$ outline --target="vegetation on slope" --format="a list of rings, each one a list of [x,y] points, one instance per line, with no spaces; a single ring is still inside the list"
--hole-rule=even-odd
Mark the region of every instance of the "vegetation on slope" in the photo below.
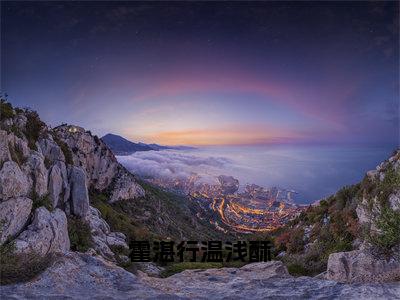
[[[33,252],[29,253],[15,253],[15,245],[11,242],[7,242],[0,246],[0,283],[1,285],[25,282],[29,281],[42,272],[51,265],[55,258],[53,255],[41,256]]]
[[[119,231],[124,233],[128,237],[128,242],[132,240],[140,240],[171,239],[176,241],[194,239],[203,240],[218,239],[225,240],[225,234],[217,232],[208,222],[198,220],[195,216],[196,207],[193,207],[186,197],[173,193],[164,191],[147,183],[140,181],[140,184],[145,190],[147,196],[133,200],[122,200],[111,204],[107,202],[110,196],[106,193],[100,193],[93,190],[90,194],[91,204],[98,209],[113,231]]]
[[[394,170],[393,164],[387,162],[383,171],[385,175],[383,179],[366,176],[361,183],[343,188],[334,195],[320,201],[319,205],[311,206],[291,222],[274,233],[275,239],[276,254],[285,251],[281,258],[287,265],[290,272],[294,275],[314,275],[326,270],[327,261],[330,254],[335,252],[348,251],[355,249],[361,241],[366,240],[376,247],[376,251],[383,253],[390,253],[393,247],[400,244],[400,212],[392,210],[389,205],[389,196],[400,189],[400,172]],[[367,201],[367,208],[377,229],[365,228],[360,226],[356,211],[357,206],[363,205],[363,198]]]
[[[70,246],[72,251],[86,252],[92,245],[92,239],[91,230],[88,224],[82,219],[71,216],[69,215],[67,225],[68,223],[68,233],[70,241]]]

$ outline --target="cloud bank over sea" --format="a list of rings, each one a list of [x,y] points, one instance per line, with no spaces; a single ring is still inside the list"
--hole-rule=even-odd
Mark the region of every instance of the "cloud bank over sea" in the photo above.
[[[144,178],[175,179],[184,179],[196,173],[196,182],[216,183],[216,176],[223,175],[231,175],[239,180],[241,188],[248,183],[254,183],[267,188],[275,186],[282,189],[294,190],[298,193],[295,200],[299,203],[310,203],[329,196],[345,185],[359,182],[367,171],[375,168],[382,158],[388,156],[387,149],[359,147],[287,146],[263,147],[208,147],[191,150],[169,150],[137,152],[128,156],[117,156],[118,160],[131,172]]]
[[[194,154],[193,152],[189,152],[177,150],[164,150],[162,151],[148,151],[136,152],[127,156],[117,156],[118,161],[124,165],[128,170],[142,177],[147,177],[178,178],[183,179],[195,174],[199,175],[201,177],[201,181],[211,182],[215,182],[215,176],[226,174],[227,170],[235,167],[235,162],[231,159],[225,157]]]

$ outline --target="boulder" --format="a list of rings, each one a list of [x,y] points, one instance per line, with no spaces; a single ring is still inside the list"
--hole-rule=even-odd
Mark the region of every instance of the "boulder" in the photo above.
[[[65,162],[65,158],[63,153],[61,149],[56,142],[52,140],[53,139],[49,136],[46,138],[40,138],[38,142],[40,147],[40,149],[45,158],[49,163],[53,164],[58,161],[61,161]]]
[[[364,249],[354,251],[333,253],[329,256],[326,277],[328,280],[332,280],[343,283],[355,283],[378,282],[383,282],[400,281],[400,261],[398,257],[392,256],[388,258],[373,255],[370,251]]]
[[[48,172],[45,166],[44,161],[44,157],[37,152],[32,151],[27,160],[27,161],[22,168],[24,172],[32,182],[32,185],[37,195],[41,197],[47,194],[48,190]]]
[[[35,210],[33,221],[27,229],[21,233],[15,241],[16,248],[18,252],[23,252],[28,253],[33,251],[41,255],[45,255],[49,253],[57,253],[59,252],[64,253],[70,249],[70,242],[68,234],[67,219],[65,214],[61,209],[56,209],[52,212],[49,212],[45,207],[40,207]]]
[[[79,217],[85,217],[89,210],[89,200],[88,191],[85,172],[82,168],[74,166],[70,166],[69,173],[69,179],[71,195],[71,201],[70,205],[71,213],[72,214]]]
[[[32,200],[23,196],[18,198],[12,198],[6,201],[0,202],[0,244],[4,243],[8,238],[13,237],[17,234],[23,229],[27,222],[29,218],[32,207]]]
[[[68,200],[70,196],[70,188],[68,180],[68,175],[66,167],[64,162],[58,161],[51,168],[49,172],[48,190],[50,199],[54,208],[57,207],[64,207],[64,205]]]
[[[16,198],[26,196],[30,190],[30,185],[27,177],[21,170],[17,163],[13,161],[8,161],[3,164],[2,170],[1,168],[0,173],[0,201],[5,200],[11,198]]]

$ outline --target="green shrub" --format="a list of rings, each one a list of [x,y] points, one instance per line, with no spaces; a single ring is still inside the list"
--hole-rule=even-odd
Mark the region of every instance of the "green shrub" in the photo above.
[[[304,239],[303,241],[304,234],[304,230],[300,228],[295,228],[290,234],[289,241],[287,245],[287,249],[289,253],[297,253],[303,251],[304,247]]]
[[[53,134],[53,138],[54,140],[58,145],[61,149],[64,155],[66,164],[73,165],[73,156],[71,151],[68,145],[63,141],[55,134]]]
[[[71,250],[81,252],[86,252],[90,248],[91,248],[93,243],[92,238],[91,231],[89,225],[85,221],[80,218],[72,217],[68,217],[68,232],[71,246]]]
[[[10,118],[12,118],[14,114],[13,108],[11,104],[4,99],[1,99],[0,102],[0,120],[4,120]]]
[[[27,116],[27,121],[26,125],[25,134],[28,140],[28,146],[33,150],[37,150],[36,143],[42,131],[45,126],[45,123],[41,121],[39,116],[37,112],[36,111],[26,110],[25,113],[26,118]]]
[[[179,273],[185,270],[190,269],[203,269],[218,268],[222,268],[223,264],[221,263],[201,262],[184,262],[180,263],[177,263],[171,264],[165,267],[165,269],[161,274],[162,277],[168,277],[174,274]]]
[[[9,147],[11,158],[14,162],[15,162],[20,166],[22,166],[26,161],[27,160],[23,153],[22,149],[18,148],[20,147],[15,147],[10,143],[9,142]]]
[[[49,169],[50,169],[50,168],[52,164],[49,158],[47,157],[45,157],[44,162],[46,168]]]
[[[20,138],[24,138],[24,136],[22,132],[19,127],[14,124],[8,129],[14,134],[14,135]]]
[[[43,257],[33,252],[29,253],[15,253],[15,245],[12,243],[7,243],[0,246],[0,285],[19,283],[29,281],[42,272],[51,265],[55,258],[55,256],[51,255],[47,255]]]
[[[383,181],[379,182],[378,185],[377,195],[381,205],[384,205],[388,204],[388,199],[391,193],[393,193],[395,189],[400,187],[400,172],[396,172],[396,171],[392,165],[389,165],[389,166],[386,171],[385,174]]]
[[[291,275],[296,276],[308,276],[310,273],[305,267],[299,264],[291,264],[287,266],[288,271]]]
[[[379,232],[370,232],[368,239],[373,244],[380,250],[384,252],[390,252],[393,247],[400,244],[400,212],[394,210],[387,206],[384,206],[381,210],[379,215],[376,221],[376,226]]]
[[[110,248],[114,254],[119,255],[129,256],[130,252],[130,250],[120,245],[111,245]]]
[[[32,209],[33,211],[38,208],[41,207],[45,207],[47,210],[52,211],[54,209],[50,198],[49,195],[50,194],[47,194],[43,196],[39,196],[34,189],[31,192],[30,197],[32,200]]]
[[[128,214],[117,211],[115,207],[107,202],[107,195],[97,192],[92,191],[90,194],[90,199],[93,206],[97,208],[100,212],[102,216],[110,226],[113,231],[118,231],[123,233],[127,236],[128,243],[132,240],[152,240],[154,237],[154,235],[150,233],[148,229],[143,226],[139,224],[132,218]],[[118,202],[124,202],[123,200]]]

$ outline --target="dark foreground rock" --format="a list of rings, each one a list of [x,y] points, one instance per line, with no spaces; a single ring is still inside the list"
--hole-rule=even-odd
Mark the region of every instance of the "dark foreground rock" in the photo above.
[[[136,275],[130,273],[100,258],[91,256],[87,254],[67,253],[56,260],[51,267],[31,282],[22,284],[2,286],[0,292],[0,299],[166,299],[311,299],[400,299],[400,287],[399,283],[385,284],[341,284],[337,282],[306,277],[295,278],[289,275],[286,269],[280,262],[256,263],[240,268],[231,268],[200,270],[188,270],[164,279],[149,277],[143,273]]]

